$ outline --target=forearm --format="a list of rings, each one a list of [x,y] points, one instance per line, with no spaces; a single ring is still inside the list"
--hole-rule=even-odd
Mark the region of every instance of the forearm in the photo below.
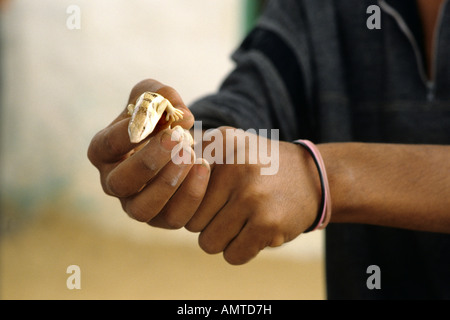
[[[414,145],[379,144],[355,143],[332,143],[319,145],[326,166],[330,184],[333,211],[331,222],[361,223],[428,231],[450,233],[450,146]]]

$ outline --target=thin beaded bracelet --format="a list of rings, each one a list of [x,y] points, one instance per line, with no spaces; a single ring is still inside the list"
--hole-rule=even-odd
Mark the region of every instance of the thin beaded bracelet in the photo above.
[[[327,175],[324,163],[321,154],[315,144],[308,140],[297,140],[293,142],[302,146],[309,152],[313,159],[315,163],[318,170],[321,184],[321,203],[318,214],[314,222],[311,227],[304,231],[305,233],[317,230],[321,230],[325,228],[328,224],[330,220],[331,216],[331,201],[329,184]]]

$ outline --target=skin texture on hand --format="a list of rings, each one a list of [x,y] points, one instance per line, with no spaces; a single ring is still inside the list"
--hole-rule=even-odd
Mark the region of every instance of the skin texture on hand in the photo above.
[[[249,145],[239,146],[234,142],[234,149],[228,152],[235,156],[239,153],[237,148],[244,148],[246,158],[244,164],[234,160],[234,165],[225,161],[227,154],[223,154],[224,161],[218,164],[211,161],[211,172],[207,190],[195,214],[188,219],[179,213],[172,215],[172,225],[183,226],[190,231],[199,233],[199,245],[206,252],[212,254],[223,252],[225,260],[231,264],[242,264],[248,262],[267,246],[276,247],[295,238],[312,224],[318,211],[320,198],[320,183],[314,162],[305,149],[290,143],[279,143],[279,171],[273,175],[261,175],[261,168],[267,167],[267,164],[249,163]],[[170,207],[148,222],[151,226],[167,227],[167,213]],[[243,131],[227,127],[215,129],[222,132],[221,136],[226,137],[225,131],[230,130],[236,132],[236,140]],[[171,205],[183,207],[188,204],[171,202]],[[264,139],[263,143],[271,144],[270,140],[259,136],[256,139]],[[215,140],[203,143],[204,149]],[[223,151],[228,141],[223,140]],[[185,192],[193,192],[187,187]]]
[[[272,175],[262,175],[261,170],[265,165],[259,163],[248,163],[249,143],[239,147],[246,148],[247,162],[240,164],[212,164],[212,171],[207,191],[203,200],[196,213],[186,225],[187,229],[194,232],[200,232],[199,239],[199,245],[205,252],[213,254],[223,252],[225,260],[232,264],[242,264],[247,262],[258,254],[265,247],[276,247],[295,238],[308,228],[313,222],[319,209],[320,195],[320,184],[316,168],[312,159],[305,149],[291,143],[281,142],[279,146],[279,169],[277,173]],[[245,133],[234,128],[221,127],[222,136],[226,137],[225,130],[234,130],[237,136]],[[264,137],[258,136],[258,140],[263,139],[266,144],[272,143]],[[237,142],[232,153],[236,156],[238,152]],[[209,143],[204,143],[205,148]]]
[[[187,148],[191,155],[191,163],[178,165],[171,161],[171,154],[178,141],[172,141],[171,130],[162,122],[148,138],[138,144],[130,144],[127,129],[129,118],[126,109],[108,126],[94,136],[88,150],[88,158],[99,169],[102,188],[106,193],[119,199],[125,212],[131,217],[156,227],[175,229],[183,227],[193,232],[199,232],[199,246],[208,253],[223,252],[226,260],[232,264],[242,264],[253,258],[263,249],[268,246],[278,246],[295,238],[312,224],[318,211],[320,196],[320,186],[313,161],[304,149],[291,143],[279,143],[279,171],[274,175],[261,176],[261,169],[267,165],[246,163],[240,164],[210,164],[202,158],[195,162],[195,155],[191,147]],[[149,91],[159,93],[184,112],[183,120],[174,124],[189,130],[193,124],[193,117],[175,90],[153,80],[145,80],[136,85],[130,94],[129,101],[134,101],[142,92]],[[217,130],[236,130],[224,127]]]

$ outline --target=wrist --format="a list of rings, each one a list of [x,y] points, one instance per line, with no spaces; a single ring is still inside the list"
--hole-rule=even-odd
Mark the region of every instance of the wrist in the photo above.
[[[331,216],[332,212],[332,202],[331,198],[327,172],[321,153],[317,146],[309,140],[296,140],[295,143],[302,146],[309,154],[314,163],[319,178],[320,184],[320,204],[318,212],[316,215],[316,218],[310,227],[303,232],[307,232],[324,229],[330,221]]]
[[[327,172],[330,191],[330,197],[333,199],[332,204],[332,214],[330,222],[352,222],[351,212],[357,212],[359,190],[355,190],[353,189],[357,184],[355,180],[357,175],[352,171],[353,166],[346,161],[348,154],[352,154],[352,150],[354,149],[355,143],[345,143],[346,147],[342,147],[343,143],[327,143],[317,145],[317,148],[320,150]]]

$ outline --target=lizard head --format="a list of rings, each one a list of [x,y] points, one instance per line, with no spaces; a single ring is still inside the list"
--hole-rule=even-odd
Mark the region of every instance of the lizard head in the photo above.
[[[152,133],[165,110],[167,102],[165,98],[158,94],[149,92],[144,92],[138,99],[135,105],[130,104],[128,107],[131,117],[128,128],[129,137],[132,143],[138,143]]]

